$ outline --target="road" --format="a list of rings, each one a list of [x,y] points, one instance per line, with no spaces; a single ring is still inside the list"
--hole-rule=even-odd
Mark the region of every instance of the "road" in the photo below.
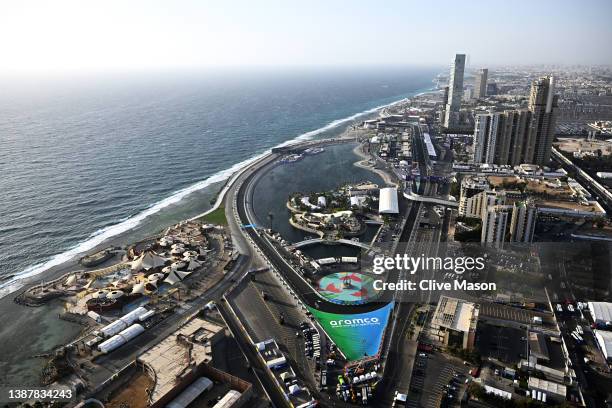
[[[218,309],[233,335],[242,353],[248,360],[251,364],[251,368],[261,383],[271,401],[276,408],[287,407],[291,406],[280,388],[276,385],[276,381],[263,361],[259,357],[256,350],[251,343],[247,335],[244,331],[240,322],[227,305],[225,301],[218,303]]]
[[[253,228],[240,229],[241,225],[258,224],[252,209],[254,187],[259,179],[273,165],[278,156],[272,156],[256,170],[249,170],[235,182],[237,186],[228,193],[226,211],[234,232],[240,231],[236,246],[261,258],[260,264],[266,263],[276,269],[297,293],[305,304],[327,312],[343,314],[363,313],[383,307],[385,303],[377,302],[359,305],[340,305],[323,301],[313,289],[292,266],[269,240],[266,235]],[[383,393],[377,392],[378,395],[391,395],[393,390],[400,388],[408,388],[415,352],[406,352],[405,345],[412,310],[416,305],[412,302],[406,302],[398,292],[394,292],[392,296],[397,301],[397,305],[385,346],[388,352],[384,378],[388,380],[382,384]],[[420,241],[416,242],[421,214],[424,209],[432,205],[416,202],[404,202],[406,221],[400,236],[396,253],[419,254],[436,252],[442,235],[441,229],[425,232]],[[415,125],[414,140],[416,154],[421,173],[426,175],[433,171],[419,127]],[[416,192],[420,194],[435,194],[436,185],[424,181],[419,184]],[[387,280],[392,283],[402,279],[405,272],[395,270],[390,272]],[[420,300],[426,303],[431,301],[430,294]]]
[[[384,380],[379,396],[387,407],[391,402],[391,397],[396,390],[403,393],[408,393],[413,379],[417,342],[409,339],[411,320],[414,309],[420,304],[430,304],[432,300],[432,291],[420,292],[418,299],[403,297],[398,298],[395,327],[396,327],[389,345],[389,354],[385,368]],[[443,218],[441,228],[431,229],[419,229],[422,214],[426,211],[430,211],[434,205],[420,202],[411,202],[406,225],[401,237],[397,252],[417,256],[424,254],[428,256],[437,256],[440,249],[440,242],[445,241],[449,223],[448,212]],[[416,147],[413,151],[417,154],[415,158],[419,163],[420,174],[429,176],[433,170],[428,154],[419,129],[415,134],[413,142]],[[415,192],[422,195],[430,195],[438,193],[438,185],[422,181]],[[434,278],[435,271],[431,270],[430,276],[422,276],[430,279]],[[442,195],[448,192],[442,191]]]

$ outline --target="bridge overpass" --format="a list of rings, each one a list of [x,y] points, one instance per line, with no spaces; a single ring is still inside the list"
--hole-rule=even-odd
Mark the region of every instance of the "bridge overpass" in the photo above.
[[[405,198],[414,201],[437,204],[445,206],[450,207],[458,208],[459,204],[458,201],[450,200],[439,198],[427,196],[423,196],[409,191],[404,191],[403,195]]]
[[[346,239],[331,240],[322,238],[314,238],[298,242],[290,246],[290,247],[295,249],[310,245],[322,243],[325,244],[341,244],[353,246],[361,248],[361,249],[379,251],[372,246],[362,242],[359,242]]]

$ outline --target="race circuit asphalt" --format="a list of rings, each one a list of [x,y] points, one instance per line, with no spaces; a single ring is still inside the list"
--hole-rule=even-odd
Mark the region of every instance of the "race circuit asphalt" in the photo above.
[[[355,305],[345,305],[329,302],[316,293],[298,272],[293,269],[271,243],[255,229],[245,227],[245,231],[269,261],[271,265],[275,267],[299,295],[304,303],[308,306],[324,312],[339,314],[357,314],[370,312],[384,307],[389,302],[373,302]],[[241,184],[236,195],[237,211],[240,221],[244,225],[253,224],[253,220],[247,215],[248,208],[253,202],[252,198],[254,187],[258,178],[273,166],[273,162],[259,169],[250,173]],[[414,202],[410,207],[405,225],[400,236],[397,253],[404,253],[407,249],[408,242],[413,230],[417,226],[416,222],[422,204]],[[389,274],[387,282],[397,282],[399,278],[399,271],[393,269]],[[427,174],[426,158],[418,157],[421,174]],[[420,145],[416,152],[423,152],[423,141],[415,136],[416,143]],[[421,182],[418,189],[420,195],[424,192],[428,183]],[[417,153],[420,157],[423,153]]]

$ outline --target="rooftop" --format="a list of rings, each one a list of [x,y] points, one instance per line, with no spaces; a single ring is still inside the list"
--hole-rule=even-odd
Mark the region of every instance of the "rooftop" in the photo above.
[[[603,354],[606,359],[612,358],[612,332],[599,330],[594,330],[595,337]]]
[[[598,321],[605,322],[612,321],[612,302],[588,302],[588,307],[594,321]]]
[[[474,330],[478,316],[478,309],[474,303],[464,301],[460,299],[442,296],[439,301],[433,319],[432,323],[439,326],[463,332]]]
[[[541,379],[531,376],[528,381],[528,389],[534,389],[553,394],[558,395],[565,397],[567,392],[566,386],[561,384]]]
[[[397,188],[390,187],[390,188],[380,188],[379,209],[379,213],[383,213],[396,214],[399,212],[398,199]]]
[[[212,361],[212,343],[224,329],[223,327],[200,318],[194,318],[139,357],[138,360],[152,368],[156,376],[156,382],[152,394],[152,402],[156,401],[175,387],[177,378],[186,372],[188,368],[207,362]]]

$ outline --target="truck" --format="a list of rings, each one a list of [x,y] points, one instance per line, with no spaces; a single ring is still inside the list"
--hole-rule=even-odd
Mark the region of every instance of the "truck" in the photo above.
[[[392,407],[401,407],[406,405],[407,399],[407,394],[399,393],[399,391],[395,391]]]

